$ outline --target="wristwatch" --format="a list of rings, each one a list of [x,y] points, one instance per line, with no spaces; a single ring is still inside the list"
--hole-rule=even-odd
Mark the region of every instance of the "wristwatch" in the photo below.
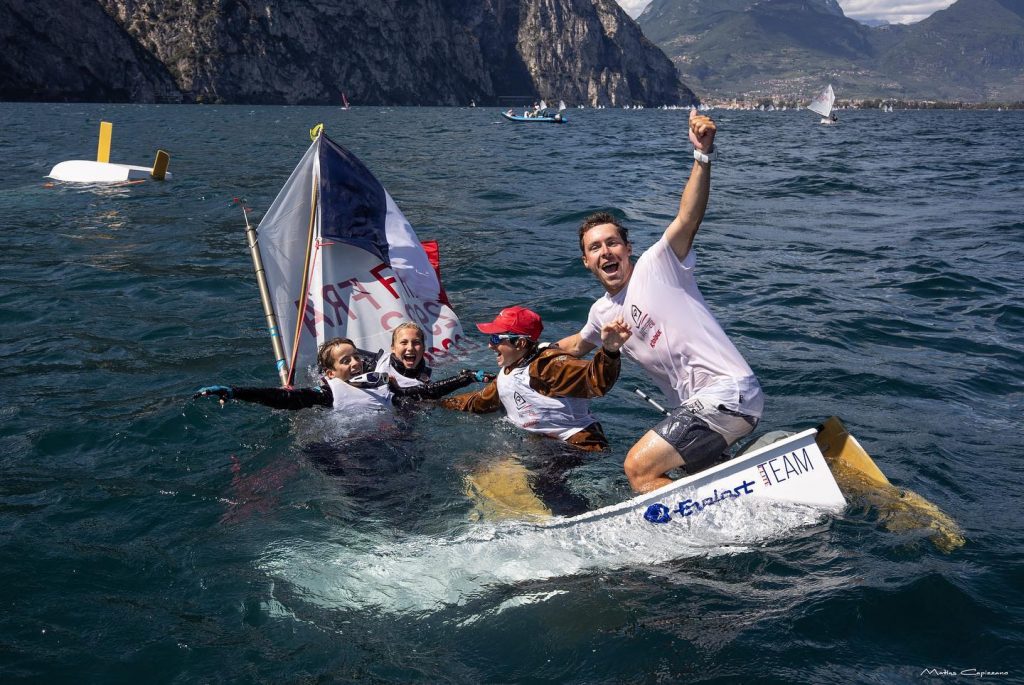
[[[704,153],[697,149],[694,149],[693,154],[694,160],[704,163],[709,163],[713,161],[717,161],[718,155],[718,150],[714,145],[709,153]]]

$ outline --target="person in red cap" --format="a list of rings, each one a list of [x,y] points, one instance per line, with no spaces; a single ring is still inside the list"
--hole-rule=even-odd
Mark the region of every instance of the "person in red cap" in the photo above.
[[[601,344],[604,322],[628,316],[634,335],[621,349],[639,363],[668,399],[670,415],[650,430],[628,451],[623,467],[633,489],[642,494],[670,483],[667,472],[680,467],[692,475],[729,457],[727,447],[754,430],[763,412],[764,396],[753,371],[712,314],[698,288],[694,275],[696,260],[691,248],[708,204],[716,127],[714,121],[691,110],[688,136],[694,147],[693,164],[675,216],[661,238],[633,264],[628,232],[612,214],[600,213],[587,217],[578,230],[583,265],[595,275],[607,292],[592,305],[586,325],[577,333],[558,342],[558,347],[579,357]]]
[[[590,412],[588,399],[602,396],[615,384],[620,370],[619,349],[632,334],[621,318],[608,322],[601,330],[602,347],[590,361],[577,359],[556,348],[538,344],[544,326],[539,315],[524,307],[514,306],[502,310],[492,322],[477,324],[478,329],[489,336],[489,348],[494,351],[500,370],[495,378],[480,390],[445,398],[441,403],[443,407],[474,413],[492,413],[503,407],[511,423],[528,431],[561,440],[582,450],[595,451],[607,448],[608,442],[599,423]]]

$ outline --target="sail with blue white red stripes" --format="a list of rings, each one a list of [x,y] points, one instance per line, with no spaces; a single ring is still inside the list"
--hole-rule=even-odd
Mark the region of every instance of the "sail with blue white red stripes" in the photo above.
[[[347,337],[363,350],[390,349],[391,331],[406,320],[418,323],[425,331],[426,358],[435,364],[456,353],[465,336],[458,318],[447,302],[436,270],[414,231],[390,195],[361,161],[320,131],[258,226],[258,240],[277,328],[270,333],[281,337],[289,382],[302,378],[302,371],[315,364],[318,345],[333,337]]]

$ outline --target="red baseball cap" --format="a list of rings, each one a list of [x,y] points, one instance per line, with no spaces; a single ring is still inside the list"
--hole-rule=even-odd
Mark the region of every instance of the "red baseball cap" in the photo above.
[[[502,310],[492,322],[488,323],[476,324],[477,328],[484,334],[503,334],[507,333],[523,335],[534,341],[538,341],[543,329],[541,317],[534,312],[526,308],[518,306],[513,306]]]

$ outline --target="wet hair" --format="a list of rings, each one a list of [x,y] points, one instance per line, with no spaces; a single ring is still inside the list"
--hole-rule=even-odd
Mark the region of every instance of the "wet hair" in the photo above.
[[[355,343],[351,340],[347,338],[342,338],[338,337],[326,341],[318,348],[317,361],[321,371],[325,372],[333,367],[336,361],[336,349],[345,343],[356,349]]]
[[[392,333],[392,338],[391,345],[393,348],[398,338],[399,332],[405,329],[411,329],[415,330],[421,343],[425,343],[425,334],[423,328],[417,323],[410,321],[406,321],[397,326]]]
[[[584,243],[584,236],[587,231],[596,226],[606,224],[610,224],[615,226],[623,243],[629,244],[628,235],[628,229],[623,226],[618,219],[608,212],[597,212],[586,217],[579,228],[579,241],[581,252],[585,252]]]

